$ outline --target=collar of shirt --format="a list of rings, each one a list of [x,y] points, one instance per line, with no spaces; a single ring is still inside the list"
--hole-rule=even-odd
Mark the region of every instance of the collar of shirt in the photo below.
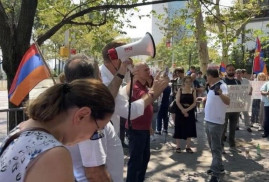
[[[147,82],[143,85],[138,79],[135,84],[136,86],[144,90],[147,90]]]

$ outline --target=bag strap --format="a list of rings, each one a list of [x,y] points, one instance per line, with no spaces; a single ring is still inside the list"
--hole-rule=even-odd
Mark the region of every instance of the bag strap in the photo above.
[[[23,130],[21,130],[8,138],[1,150],[0,152],[0,156],[3,154],[4,150],[8,147],[10,143],[19,137],[23,132],[30,131],[43,131],[50,134],[50,132],[43,128],[37,127],[29,127],[31,128],[27,128]]]

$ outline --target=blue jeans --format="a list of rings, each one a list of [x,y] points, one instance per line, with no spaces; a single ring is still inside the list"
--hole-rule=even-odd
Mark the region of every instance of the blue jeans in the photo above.
[[[128,162],[127,177],[126,182],[143,182],[145,177],[146,172],[148,163],[150,158],[150,131],[148,130],[133,130],[133,129],[128,131],[129,143],[129,150],[130,158]]]
[[[206,132],[208,140],[209,145],[212,153],[212,157],[213,157],[210,169],[213,171],[213,176],[215,176],[219,177],[220,175],[221,170],[225,169],[224,168],[222,161],[222,147],[221,142],[222,134],[224,129],[224,125],[218,124],[213,123],[206,121]]]
[[[157,120],[157,131],[161,131],[162,127],[162,122],[163,124],[163,130],[166,130],[167,131],[168,127],[168,123],[169,119],[168,116],[168,106],[166,107],[162,107],[162,104],[158,112],[157,118],[156,122]]]

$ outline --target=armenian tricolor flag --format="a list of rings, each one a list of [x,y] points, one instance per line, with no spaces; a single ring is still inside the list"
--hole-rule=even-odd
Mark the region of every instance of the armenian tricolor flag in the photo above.
[[[18,106],[31,90],[41,81],[49,77],[50,73],[42,59],[41,55],[39,54],[38,49],[34,43],[27,51],[24,55],[17,70],[16,74],[11,85],[8,96],[10,100],[13,104]]]
[[[265,63],[263,59],[264,58],[264,54],[263,54],[259,38],[257,36],[256,42],[255,55],[253,65],[253,71],[256,75],[257,74],[261,72],[264,72],[267,76],[267,68]]]
[[[223,73],[227,72],[226,71],[226,66],[222,61],[220,67],[220,72]]]

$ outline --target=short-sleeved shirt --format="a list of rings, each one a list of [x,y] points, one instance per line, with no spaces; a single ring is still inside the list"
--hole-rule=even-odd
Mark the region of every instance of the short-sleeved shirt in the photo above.
[[[73,162],[73,168],[74,174],[76,181],[81,182],[88,182],[84,171],[84,167],[94,167],[104,165],[106,165],[108,171],[113,181],[123,182],[123,178],[124,156],[123,151],[120,139],[115,132],[113,125],[109,122],[105,127],[103,131],[104,133],[104,137],[98,140],[87,140],[83,141],[76,145],[67,147],[71,154]]]
[[[210,122],[218,124],[224,124],[225,120],[225,116],[227,108],[227,106],[221,99],[219,95],[215,95],[214,89],[209,89],[207,96],[207,99],[205,107],[205,120],[208,122]],[[221,91],[222,89],[222,94],[227,95],[228,95],[228,89],[226,84],[221,80],[220,81],[216,83],[212,86],[213,88],[215,84],[221,83],[220,86]]]
[[[199,88],[201,87],[198,81],[197,80],[193,80],[193,88],[196,88],[194,89]]]
[[[223,81],[228,85],[240,85],[241,83],[239,80],[235,79],[230,79],[226,77],[225,77]]]
[[[244,78],[243,77],[240,81],[242,85],[250,85],[250,81],[248,79]]]
[[[264,83],[260,90],[261,91],[263,91],[268,92],[269,90],[269,81],[265,82],[267,83]],[[266,96],[262,96],[263,98],[262,99],[264,103],[264,106],[267,107],[269,106],[269,96],[268,95]]]
[[[132,129],[139,130],[150,130],[151,126],[151,123],[153,115],[153,108],[152,104],[149,104],[144,110],[144,115],[141,116],[133,120],[131,120],[132,125]],[[146,86],[142,84],[138,81],[136,81],[135,85],[134,83],[133,92],[132,101],[135,101],[141,98],[143,95],[148,93],[148,90]],[[126,128],[128,128],[128,122],[126,122]]]
[[[202,87],[205,87],[206,83],[206,80],[205,79],[201,77],[202,78],[196,78],[196,80],[200,83],[198,84]]]
[[[31,166],[36,159],[42,154],[51,149],[57,147],[63,147],[63,145],[50,134],[43,131],[34,130],[36,131],[26,131],[21,133],[20,136],[10,143],[8,147],[4,151],[0,158],[0,179],[5,179],[2,181],[10,181],[23,182],[27,171]],[[17,126],[5,140],[2,145],[1,148],[3,147],[9,137],[19,131]]]

